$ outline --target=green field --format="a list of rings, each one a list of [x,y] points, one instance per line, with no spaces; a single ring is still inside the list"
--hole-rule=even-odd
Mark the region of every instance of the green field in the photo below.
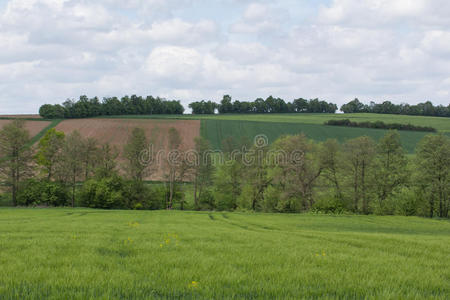
[[[450,222],[446,220],[433,220],[410,217],[295,215],[161,211],[110,211],[79,209],[0,209],[0,299],[85,299],[186,298],[206,299],[233,298],[314,298],[318,297],[339,298],[416,299],[447,299],[450,292]]]
[[[221,149],[223,139],[232,135],[238,141],[242,138],[248,138],[252,141],[254,137],[260,134],[266,135],[270,143],[274,141],[279,137],[286,134],[293,135],[303,133],[308,137],[317,141],[323,141],[334,138],[341,142],[364,135],[366,135],[378,140],[386,134],[386,130],[361,128],[355,128],[296,123],[274,122],[261,122],[233,120],[214,120],[206,119],[201,121],[201,132],[202,136],[209,140],[214,149]],[[405,150],[409,153],[413,153],[418,142],[429,133],[423,132],[403,131],[399,131],[402,143]]]

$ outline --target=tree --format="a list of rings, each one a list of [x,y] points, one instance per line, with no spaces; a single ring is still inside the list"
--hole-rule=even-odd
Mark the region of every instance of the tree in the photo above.
[[[373,187],[373,167],[375,152],[376,152],[375,143],[370,137],[363,136],[347,141],[344,145],[344,150],[343,154],[344,162],[347,167],[345,171],[348,175],[351,182],[352,189],[350,193],[353,199],[353,209],[356,213],[360,210],[365,214],[369,214],[370,191],[370,187]]]
[[[47,180],[51,180],[54,174],[54,170],[58,160],[60,159],[62,154],[61,151],[64,145],[65,135],[63,132],[56,131],[53,127],[52,129],[48,130],[44,136],[39,142],[38,147],[36,158],[38,165],[42,166],[43,170],[47,177]]]
[[[407,164],[407,160],[401,144],[399,132],[395,131],[389,131],[384,137],[380,139],[377,149],[377,165],[375,169],[376,175],[376,186],[378,195],[379,207],[383,208],[383,203],[387,198],[391,196],[394,190],[406,182],[407,176],[406,168]]]
[[[64,145],[62,150],[62,154],[61,158],[58,163],[56,168],[56,172],[55,176],[59,181],[67,183],[71,187],[72,191],[71,204],[73,208],[75,205],[75,193],[77,180],[80,180],[84,170],[82,162],[83,162],[83,150],[84,142],[79,132],[75,130],[70,134],[66,137]]]
[[[124,155],[126,159],[126,164],[125,168],[129,178],[136,182],[141,183],[146,176],[148,172],[147,165],[142,161],[142,157],[143,153],[148,150],[149,144],[147,137],[146,137],[144,129],[140,128],[134,128],[131,133],[128,139],[127,143],[124,147]]]
[[[255,145],[247,152],[243,152],[242,163],[244,170],[242,178],[246,178],[245,182],[242,186],[242,192],[238,199],[239,206],[243,208],[250,209],[254,211],[259,210],[262,208],[264,200],[264,192],[270,182],[270,178],[268,178],[268,166],[266,158],[267,153],[269,146],[264,144],[260,145]]]
[[[0,132],[0,174],[5,180],[7,185],[10,186],[12,197],[13,205],[17,205],[17,199],[20,183],[29,176],[31,175],[31,167],[30,165],[32,158],[31,150],[29,149],[28,144],[30,141],[29,132],[24,127],[25,123],[21,120],[14,120],[10,124],[6,124]]]
[[[111,146],[108,142],[100,148],[98,156],[98,161],[97,168],[95,172],[97,178],[101,179],[102,178],[109,178],[117,174],[117,159],[119,155],[119,152],[116,146]]]
[[[340,172],[340,159],[341,155],[340,150],[340,146],[336,139],[328,139],[321,145],[320,150],[320,161],[322,168],[322,175],[327,181],[331,183],[335,190],[335,195],[337,199],[342,200],[343,198],[341,187]]]
[[[222,101],[221,99],[221,103],[218,107],[219,114],[220,113],[231,113],[233,109],[232,100],[231,96],[227,95],[224,95]]]
[[[424,189],[429,203],[429,217],[433,217],[437,199],[439,203],[438,213],[440,217],[448,217],[448,214],[450,206],[449,194],[450,190],[450,138],[449,138],[441,134],[439,135],[427,135],[421,140],[416,151],[416,162],[418,169],[417,171],[419,174],[418,178],[420,186]]]
[[[276,209],[283,211],[294,211],[307,210],[313,207],[314,204],[313,191],[315,184],[324,167],[319,163],[317,145],[307,139],[303,133],[299,135],[281,137],[271,146],[276,160],[272,177],[273,183],[279,185],[279,194],[280,200]]]
[[[341,111],[343,111],[345,113],[356,113],[363,112],[365,111],[367,107],[362,103],[360,102],[358,98],[356,98],[352,101],[351,101],[348,103],[341,106]]]
[[[175,128],[171,127],[168,133],[168,146],[169,152],[165,160],[165,173],[167,193],[168,194],[167,198],[166,209],[173,209],[174,200],[177,193],[180,192],[180,184],[189,170],[189,166],[185,159],[185,154],[181,148],[182,146],[182,139],[179,133]]]
[[[195,209],[198,210],[200,209],[199,201],[203,200],[202,199],[203,193],[206,188],[211,184],[212,180],[213,168],[211,156],[211,149],[209,141],[202,137],[198,137],[194,139],[195,145],[195,151],[197,158],[194,166],[193,167],[194,193],[194,201]]]
[[[84,168],[84,180],[88,180],[90,176],[94,173],[95,167],[98,161],[98,142],[95,138],[89,137],[83,140],[82,157],[82,161]]]

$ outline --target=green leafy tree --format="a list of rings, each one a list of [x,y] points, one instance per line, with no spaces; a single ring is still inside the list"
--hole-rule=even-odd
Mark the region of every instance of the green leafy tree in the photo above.
[[[44,136],[39,142],[36,157],[36,161],[39,165],[43,167],[43,170],[47,178],[47,180],[51,180],[54,175],[56,165],[58,160],[61,159],[62,151],[64,145],[65,135],[63,132],[56,131],[53,127],[52,129],[48,130]]]
[[[204,137],[198,137],[194,139],[195,145],[195,151],[197,158],[195,164],[193,168],[194,192],[194,205],[196,210],[200,209],[200,202],[203,196],[206,189],[211,185],[212,181],[212,177],[214,170],[212,162],[211,152],[211,148],[209,142]]]
[[[182,138],[179,133],[175,128],[171,127],[168,132],[168,147],[169,151],[170,151],[166,157],[164,164],[164,169],[166,182],[167,194],[167,203],[166,205],[167,209],[172,209],[176,198],[178,196],[182,198],[184,194],[181,190],[181,183],[185,177],[189,172],[190,167],[187,163],[185,159],[185,153],[182,148]],[[183,205],[184,201],[181,198],[181,209],[183,209]]]
[[[343,199],[341,183],[341,167],[340,160],[342,155],[340,146],[336,139],[328,139],[321,145],[320,150],[319,157],[322,168],[322,175],[327,182],[331,183],[335,191],[335,198],[342,202]]]
[[[17,199],[20,183],[31,175],[31,169],[32,153],[28,146],[30,142],[29,132],[24,127],[25,123],[21,120],[14,120],[9,124],[5,125],[1,131],[0,129],[0,175],[5,181],[6,185],[10,187],[12,197],[13,205],[17,205]]]
[[[369,205],[371,197],[371,192],[374,185],[374,159],[376,151],[376,143],[369,137],[363,136],[347,141],[344,145],[343,154],[344,163],[346,167],[345,171],[350,182],[348,191],[353,200],[353,210],[356,212],[360,211],[365,214],[369,214]]]
[[[105,178],[109,178],[117,174],[117,159],[119,155],[119,151],[116,146],[112,146],[109,143],[103,144],[99,150],[98,157],[98,162],[95,174],[98,179]]]
[[[75,131],[66,136],[65,142],[62,151],[61,159],[58,162],[56,167],[55,176],[58,181],[66,183],[67,185],[71,187],[72,194],[71,197],[71,204],[73,208],[75,205],[75,196],[76,186],[77,180],[81,180],[84,172],[83,165],[83,152],[84,142],[82,137],[79,132],[75,130]]]
[[[438,205],[437,209],[439,217],[448,217],[450,205],[449,195],[450,191],[450,138],[441,134],[439,135],[428,135],[421,140],[416,150],[417,178],[418,184],[425,191],[424,196],[428,197],[429,211],[429,217],[433,217],[436,209],[436,205]]]
[[[390,197],[395,189],[406,183],[407,179],[407,161],[406,156],[401,144],[399,132],[395,131],[389,131],[379,142],[377,148],[377,164],[375,167],[375,174],[376,172],[375,180],[377,192],[378,204],[379,208],[382,209],[385,201],[388,197]]]
[[[147,165],[143,162],[142,158],[143,153],[148,150],[149,142],[146,136],[144,129],[140,128],[134,128],[131,133],[128,139],[127,143],[124,147],[124,155],[126,159],[126,164],[125,168],[130,179],[136,182],[142,182],[144,178],[148,175]]]

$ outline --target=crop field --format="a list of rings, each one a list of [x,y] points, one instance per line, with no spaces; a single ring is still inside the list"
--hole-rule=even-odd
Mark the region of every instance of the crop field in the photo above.
[[[47,121],[25,121],[25,129],[29,130],[30,136],[30,137],[34,137],[51,124],[53,122]],[[13,120],[0,119],[0,129],[7,124],[11,123],[12,121]]]
[[[183,142],[183,148],[188,149],[193,149],[194,145],[194,138],[200,135],[200,121],[196,120],[162,120],[118,119],[71,119],[60,122],[54,129],[69,134],[77,129],[83,137],[93,137],[101,144],[109,143],[117,147],[120,152],[126,143],[130,133],[136,126],[144,129],[149,140],[152,140],[156,148],[155,150],[164,149],[167,147],[167,137],[169,129],[172,127],[178,130]],[[150,180],[158,180],[162,179],[160,172],[156,171],[152,177],[146,178]]]
[[[274,141],[280,136],[288,134],[292,135],[295,134],[303,133],[308,137],[317,141],[323,141],[329,138],[335,138],[341,142],[364,135],[369,136],[377,140],[386,134],[386,130],[359,128],[354,128],[295,123],[275,122],[260,122],[232,120],[212,120],[207,119],[202,120],[201,131],[202,136],[209,140],[214,149],[221,149],[223,139],[229,136],[233,136],[238,141],[246,138],[252,140],[257,134],[263,134],[267,136],[270,143]],[[404,149],[409,153],[413,153],[417,144],[427,133],[423,132],[399,131]]]
[[[359,122],[366,121],[382,121],[386,123],[392,123],[411,124],[419,126],[430,126],[435,128],[440,132],[450,136],[450,122],[448,118],[415,116],[376,114],[315,114],[235,114],[213,115],[148,115],[116,116],[112,118],[139,119],[153,119],[157,120],[166,119],[193,120],[201,120],[201,135],[208,139],[214,149],[221,149],[223,139],[229,136],[233,136],[237,140],[244,138],[251,140],[258,134],[265,134],[271,142],[275,141],[279,136],[289,134],[297,134],[302,132],[310,138],[320,142],[330,138],[336,138],[341,142],[363,135],[367,135],[377,140],[388,131],[377,129],[340,127],[322,125],[327,121],[333,119],[348,119]],[[418,142],[428,133],[412,131],[399,131],[403,146],[408,153],[413,154]]]
[[[447,299],[450,292],[450,221],[400,217],[253,214],[248,213],[216,213],[169,211],[110,211],[79,209],[0,209],[0,299],[128,299],[158,297],[209,299],[228,298],[303,298],[307,297],[401,299]]]
[[[297,113],[295,114],[233,114],[211,115],[134,115],[116,116],[113,118],[154,119],[192,119],[205,120],[203,119],[249,121],[268,122],[272,122],[281,123],[279,122],[323,125],[325,121],[332,120],[349,119],[356,122],[361,122],[368,121],[372,122],[377,121],[382,121],[386,123],[391,123],[410,124],[420,126],[430,126],[437,129],[439,132],[450,133],[450,121],[448,118],[440,117],[414,116],[383,114],[360,113],[350,114],[325,114],[303,113]]]

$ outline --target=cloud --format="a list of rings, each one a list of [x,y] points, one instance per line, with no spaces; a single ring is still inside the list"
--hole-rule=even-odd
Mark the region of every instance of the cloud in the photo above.
[[[304,8],[301,1],[282,0],[270,1],[212,0],[203,6],[193,0],[100,0],[96,1],[72,0],[9,0],[0,10],[0,113],[35,113],[41,104],[61,102],[68,98],[75,98],[82,94],[102,96],[133,94],[150,94],[179,99],[186,104],[190,101],[204,99],[219,100],[224,93],[232,94],[235,99],[250,100],[272,94],[291,100],[298,97],[319,97],[341,104],[355,97],[365,100],[383,100],[416,102],[428,100],[447,105],[449,100],[450,80],[448,74],[450,67],[450,2],[442,0],[342,0],[324,1],[308,9],[309,15],[297,13]]]

